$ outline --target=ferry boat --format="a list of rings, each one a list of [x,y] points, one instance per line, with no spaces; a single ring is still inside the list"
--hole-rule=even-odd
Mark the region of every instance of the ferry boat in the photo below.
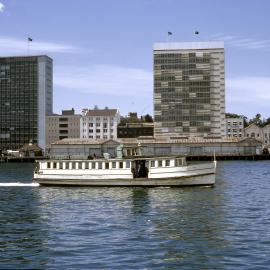
[[[145,186],[152,187],[165,186],[169,187],[203,185],[215,185],[216,161],[194,164],[187,164],[185,157],[134,157],[132,158],[105,158],[89,160],[71,160],[67,159],[63,160],[41,160],[37,161],[38,165],[34,174],[34,181],[42,185],[48,185],[85,186]]]

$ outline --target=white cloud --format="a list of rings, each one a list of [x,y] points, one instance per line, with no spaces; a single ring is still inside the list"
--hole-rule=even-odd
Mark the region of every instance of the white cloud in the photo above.
[[[33,40],[32,42],[29,42],[29,51],[28,49],[27,38],[24,39],[26,40],[7,37],[0,37],[0,47],[1,55],[5,55],[24,54],[29,53],[29,54],[38,52],[41,53],[75,53],[79,51],[80,49],[74,46],[59,43],[51,42],[45,42]]]
[[[151,97],[152,93],[152,72],[146,70],[134,68],[128,68],[110,65],[95,65],[97,66],[83,67],[63,66],[55,67],[54,83],[56,87],[58,86],[67,89],[71,89],[77,92],[102,95],[103,94],[108,94],[112,96],[134,96]]]
[[[5,8],[4,4],[0,2],[0,12],[4,12],[4,8]]]
[[[242,38],[237,36],[227,35],[226,35],[222,33],[219,33],[212,36],[211,35],[211,39],[222,41],[224,41],[226,45],[234,47],[242,48],[247,49],[257,49],[270,48],[270,41],[269,39],[263,40],[259,40],[248,38]]]
[[[269,117],[270,91],[270,77],[238,77],[236,78],[230,78],[226,79],[226,95],[227,111],[234,112],[246,115],[250,117],[254,115],[259,112]]]

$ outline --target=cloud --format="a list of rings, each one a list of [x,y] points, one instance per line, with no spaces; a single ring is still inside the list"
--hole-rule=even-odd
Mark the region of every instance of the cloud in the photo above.
[[[44,53],[75,53],[80,51],[80,49],[74,46],[59,43],[51,42],[45,42],[32,40],[34,41],[29,43],[29,53],[35,52]],[[27,41],[25,37],[25,40],[7,37],[0,37],[0,47],[1,55],[6,55],[23,54],[27,53],[28,49]]]
[[[248,38],[243,38],[236,36],[230,35],[226,35],[222,33],[217,33],[219,34],[212,35],[211,38],[212,39],[220,41],[224,41],[226,45],[233,47],[236,47],[246,49],[257,49],[270,48],[270,41],[269,39],[263,40],[259,40]]]
[[[73,90],[77,92],[101,95],[106,94],[113,96],[132,96],[151,97],[153,85],[152,72],[146,70],[135,68],[131,68],[109,65],[94,65],[96,66],[83,67],[65,66],[55,67],[54,83],[56,87],[60,87]]]
[[[226,79],[226,102],[228,106],[225,106],[232,112],[236,112],[252,117],[250,116],[254,115],[259,112],[264,114],[269,118],[270,90],[270,77],[237,77],[235,78],[230,78]]]
[[[0,2],[0,12],[4,12],[4,8],[5,8],[4,4]]]

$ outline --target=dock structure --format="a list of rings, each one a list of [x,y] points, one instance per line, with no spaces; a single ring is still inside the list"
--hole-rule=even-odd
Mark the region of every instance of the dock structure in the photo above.
[[[180,155],[196,159],[204,159],[212,157],[216,155],[217,159],[229,159],[233,157],[238,160],[241,157],[248,159],[253,156],[257,156],[262,155],[262,145],[260,141],[252,138],[241,139],[237,138],[228,138],[224,139],[218,138],[173,138],[158,138],[144,136],[146,137],[132,138],[126,138],[106,140],[102,139],[97,140],[85,139],[66,139],[53,143],[48,151],[50,158],[72,158],[86,159],[90,157],[102,157],[106,152],[112,157],[118,156],[116,150],[119,145],[122,145],[123,156],[130,157],[128,156],[145,155],[149,156]]]

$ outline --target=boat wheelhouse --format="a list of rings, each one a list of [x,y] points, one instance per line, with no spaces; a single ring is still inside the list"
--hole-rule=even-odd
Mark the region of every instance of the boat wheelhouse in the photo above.
[[[215,181],[216,161],[211,162],[187,165],[185,157],[140,157],[130,158],[107,158],[88,160],[45,160],[37,161],[38,165],[34,175],[34,180],[42,185],[68,185],[91,186],[178,186],[201,185],[214,185]]]

